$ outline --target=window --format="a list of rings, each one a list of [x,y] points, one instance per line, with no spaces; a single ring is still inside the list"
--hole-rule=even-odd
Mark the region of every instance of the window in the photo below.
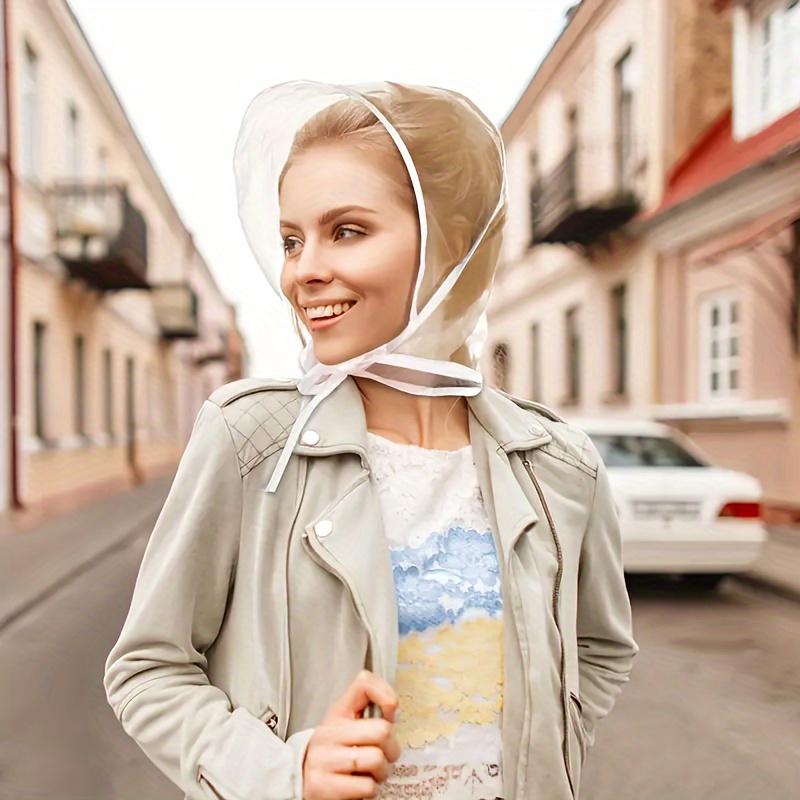
[[[125,362],[126,366],[125,373],[125,412],[126,416],[125,423],[126,442],[128,453],[128,459],[130,463],[135,463],[135,446],[137,421],[136,416],[136,364],[133,356],[126,356]]]
[[[613,288],[611,294],[612,316],[613,354],[612,360],[613,378],[613,393],[620,396],[626,395],[628,378],[627,373],[628,348],[627,337],[628,324],[627,317],[627,285],[623,283]]]
[[[608,434],[592,434],[591,439],[597,448],[606,467],[704,467],[703,463],[673,440],[667,437]]]
[[[86,432],[85,419],[85,361],[84,338],[80,335],[75,337],[74,342],[75,374],[75,433],[80,436],[85,436]]]
[[[615,109],[616,127],[616,175],[617,187],[619,191],[632,190],[635,176],[634,111],[634,66],[633,51],[629,50],[615,65],[615,83],[616,105]]]
[[[800,57],[797,52],[800,39],[800,2],[783,0],[775,5],[763,15],[757,28],[758,44],[759,113],[764,122],[775,119],[800,104]]]
[[[701,309],[701,357],[700,394],[703,399],[721,399],[738,397],[740,390],[740,346],[739,323],[740,311],[738,299],[722,295],[709,301]]]
[[[751,5],[751,10],[741,9],[736,18],[734,57],[738,83],[735,99],[735,127],[737,137],[744,138],[753,134],[800,105],[800,30],[800,0],[771,0]]]
[[[579,142],[579,112],[577,106],[571,106],[568,117],[568,137],[570,150],[573,151],[577,150]]]
[[[534,323],[531,328],[531,399],[538,402],[541,401],[541,378],[540,327],[538,323]]]
[[[74,179],[80,177],[81,161],[80,138],[80,117],[79,112],[74,103],[70,103],[68,107],[67,116],[67,130],[65,140],[65,166],[67,174]]]
[[[109,437],[113,439],[114,435],[113,412],[113,366],[112,353],[110,349],[105,349],[103,356],[104,396],[104,414],[105,428]]]
[[[581,343],[578,317],[579,309],[576,305],[565,312],[566,341],[567,349],[567,392],[566,399],[570,402],[577,402],[580,397],[581,386],[580,382],[581,362]]]
[[[530,241],[531,247],[535,244],[540,201],[542,193],[542,185],[537,153],[534,151],[530,153],[529,162],[529,210],[531,230]]]
[[[568,133],[569,151],[567,157],[567,162],[568,170],[566,176],[566,180],[567,184],[565,188],[568,192],[567,199],[569,203],[575,203],[577,197],[579,176],[578,157],[579,144],[580,140],[579,129],[579,112],[577,107],[573,106],[570,110],[568,118]]]
[[[39,61],[37,54],[27,42],[22,66],[21,95],[21,167],[23,175],[29,179],[38,178],[40,153],[40,135],[41,131],[40,116]]]
[[[495,384],[501,391],[508,391],[509,350],[508,345],[501,343],[495,347],[493,356],[494,362],[494,370]]]
[[[43,441],[46,440],[45,407],[45,366],[46,324],[41,322],[34,322],[34,329],[33,356],[34,354],[33,377],[34,381],[33,392],[34,414],[34,432],[36,437]]]

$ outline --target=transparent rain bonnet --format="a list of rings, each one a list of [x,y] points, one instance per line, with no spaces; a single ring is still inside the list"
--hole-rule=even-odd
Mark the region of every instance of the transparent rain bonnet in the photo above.
[[[501,244],[507,204],[505,153],[499,129],[468,99],[455,91],[387,82],[344,86],[297,80],[271,87],[257,95],[246,111],[235,147],[234,166],[239,214],[248,243],[274,291],[281,297],[280,277],[285,257],[279,222],[279,181],[298,134],[319,114],[335,104],[363,104],[386,130],[406,168],[419,215],[420,255],[409,319],[404,330],[391,341],[340,364],[320,364],[310,341],[300,356],[301,377],[297,389],[308,398],[293,426],[266,491],[275,491],[301,434],[317,406],[349,376],[369,378],[411,394],[433,396],[475,396],[484,383],[477,365],[487,334],[486,311]]]

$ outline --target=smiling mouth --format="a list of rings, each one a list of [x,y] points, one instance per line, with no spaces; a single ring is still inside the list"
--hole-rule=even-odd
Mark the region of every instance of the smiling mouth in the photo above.
[[[305,315],[311,326],[315,328],[325,323],[331,323],[339,319],[343,316],[356,305],[355,301],[340,303],[329,305],[304,308]]]

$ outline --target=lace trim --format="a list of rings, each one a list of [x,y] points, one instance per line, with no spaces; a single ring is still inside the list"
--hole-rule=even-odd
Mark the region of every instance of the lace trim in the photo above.
[[[368,455],[373,481],[378,488],[387,536],[392,546],[418,545],[433,532],[455,526],[480,531],[488,531],[490,526],[486,514],[470,445],[451,451],[430,449],[394,442],[368,432]]]

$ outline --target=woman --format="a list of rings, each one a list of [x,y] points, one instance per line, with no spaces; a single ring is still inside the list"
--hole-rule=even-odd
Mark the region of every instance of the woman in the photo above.
[[[485,331],[484,316],[505,219],[505,164],[499,132],[472,103],[452,91],[395,84],[344,87],[298,82],[270,88],[253,100],[241,128],[235,162],[240,218],[258,261],[309,335],[300,382],[246,379],[225,385],[205,401],[145,554],[127,621],[106,665],[105,688],[115,713],[146,754],[192,798],[326,800],[371,797],[567,800],[578,796],[581,768],[598,720],[610,712],[637,652],[621,564],[619,532],[605,469],[589,438],[545,409],[484,387],[476,366]]]

